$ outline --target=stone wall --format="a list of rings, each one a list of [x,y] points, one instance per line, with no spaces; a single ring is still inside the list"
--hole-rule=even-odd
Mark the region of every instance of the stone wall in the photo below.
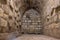
[[[54,37],[60,38],[60,27],[59,24],[60,24],[60,22],[57,22],[57,17],[59,17],[59,16],[57,16],[57,14],[60,15],[59,12],[60,10],[58,12],[56,12],[57,10],[56,10],[57,9],[56,7],[60,6],[59,0],[46,0],[47,1],[43,9],[44,17],[45,18],[45,21],[44,21],[44,31],[43,31],[45,35],[53,36]],[[59,9],[60,7],[58,8]],[[55,9],[54,8],[55,8]],[[53,9],[54,9],[54,10]]]
[[[12,32],[18,31],[19,33],[21,33],[21,29],[25,27],[22,26],[22,20],[24,15],[26,16],[25,14],[27,10],[28,13],[31,13],[31,12],[29,12],[30,9],[35,9],[33,10],[34,11],[34,10],[37,11],[40,17],[38,17],[38,19],[40,18],[41,20],[38,20],[38,21],[41,21],[41,25],[39,24],[39,25],[37,24],[38,26],[41,26],[41,27],[43,34],[45,34],[45,35],[50,35],[50,36],[53,36],[58,38],[60,38],[60,29],[59,29],[59,25],[60,23],[56,23],[56,20],[57,20],[57,14],[55,14],[60,12],[56,12],[56,9],[57,7],[60,6],[60,1],[59,0],[0,0],[0,33],[11,33]],[[34,27],[35,28],[34,31],[33,30],[31,30],[32,27],[31,27],[31,25],[30,25],[30,28],[28,27],[30,29],[28,32],[30,32],[30,31],[32,32],[32,31],[34,32],[36,30],[37,33],[37,30],[36,29],[38,29],[39,30],[38,27],[36,26],[37,28]],[[34,15],[34,13],[32,13],[32,15]],[[32,25],[36,23],[32,23]],[[35,21],[34,22],[39,23]],[[31,14],[29,14],[30,16]],[[33,18],[32,16],[31,18]],[[60,7],[58,8],[59,9]],[[53,13],[52,12],[53,11]],[[24,21],[26,21],[24,20]],[[55,9],[54,9],[55,8]],[[54,9],[54,10],[53,9]],[[60,11],[60,10],[59,10]],[[39,22],[40,23],[40,22]],[[26,26],[26,25],[25,25]],[[26,28],[27,29],[27,28]],[[27,30],[26,30],[27,31]],[[41,31],[40,32],[41,32]]]
[[[21,26],[24,33],[41,33],[42,28],[41,24],[41,20],[40,15],[37,11],[33,9],[28,9],[30,10],[26,11],[22,18],[22,22],[21,20],[22,24],[22,26]]]

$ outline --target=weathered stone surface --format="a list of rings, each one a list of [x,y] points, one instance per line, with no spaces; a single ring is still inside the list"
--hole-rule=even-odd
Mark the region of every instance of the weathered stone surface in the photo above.
[[[20,13],[19,10],[16,9],[12,6],[13,4],[11,5],[12,2],[15,3],[14,1],[11,0],[11,1],[8,0],[4,0],[7,1],[7,4],[0,3],[0,32],[6,33],[5,32],[13,32],[17,30],[20,31],[19,27],[20,28],[20,24],[19,24],[20,23],[20,14],[19,14]],[[20,8],[17,7],[18,9]],[[1,0],[3,2],[3,0]],[[17,2],[17,3],[19,3]],[[12,1],[12,2],[11,1]]]
[[[29,34],[31,35],[27,34],[25,34],[15,39],[16,40],[60,40],[60,39],[58,39],[51,37],[44,35],[37,35],[31,34],[33,35]]]
[[[45,27],[44,28],[44,34],[52,36],[58,38],[60,38],[60,25],[59,27],[60,23],[55,24],[57,23],[53,23]]]
[[[58,22],[57,18],[60,18],[57,16],[57,13],[60,13],[55,11],[57,11],[57,7],[60,6],[60,3],[59,3],[60,1],[59,0],[58,1],[57,0],[46,0],[47,1],[44,7],[43,12],[44,12],[44,19],[46,20],[44,21],[44,28],[43,30],[45,35],[53,36],[53,37],[60,38],[60,27],[59,24],[60,24],[60,22]],[[55,8],[54,10],[53,8]],[[58,14],[59,16],[60,14]],[[58,9],[60,8],[60,7]],[[60,11],[60,10],[59,11]]]
[[[57,20],[57,16],[56,15],[57,13],[60,13],[60,12],[56,12],[57,11],[57,8],[56,7],[60,6],[60,0],[0,0],[0,33],[4,32],[3,33],[6,33],[6,32],[13,32],[17,30],[18,32],[20,32],[22,28],[23,29],[23,31],[27,31],[27,32],[33,32],[33,33],[35,32],[37,33],[42,31],[40,31],[41,28],[44,28],[44,29],[42,29],[43,30],[43,34],[47,35],[47,34],[51,36],[57,37],[60,38],[60,32],[59,32],[60,31],[59,23],[56,24],[56,22],[55,21]],[[35,10],[34,12],[31,12],[31,11],[30,12],[28,10],[33,9]],[[26,11],[29,12],[29,14],[26,14]],[[59,15],[59,19],[60,19],[60,15]],[[37,11],[38,13],[35,12],[35,11]],[[28,15],[26,18],[26,15]],[[60,10],[58,10],[58,11],[60,11]],[[29,18],[31,18],[31,20]],[[23,24],[22,22],[24,22]],[[60,7],[58,8],[59,9]],[[53,14],[52,11],[53,11]],[[41,24],[40,24],[41,21]],[[31,14],[31,13],[33,13]],[[37,14],[35,15],[35,14]],[[36,15],[38,15],[36,16]],[[28,17],[28,16],[30,16]],[[55,16],[53,17],[53,16]],[[22,20],[22,19],[24,19]],[[30,23],[30,22],[32,22]],[[51,24],[51,23],[53,23]],[[54,9],[55,8],[55,9]],[[54,10],[53,9],[54,9]],[[35,13],[34,12],[35,12]],[[25,16],[24,15],[25,15]],[[54,23],[53,22],[54,22]],[[59,28],[59,29],[58,28]],[[39,31],[38,31],[39,30]],[[52,31],[53,30],[53,31]]]
[[[11,40],[15,39],[20,36],[19,32],[15,31],[17,32],[7,33],[0,33],[0,40]]]
[[[9,33],[0,33],[0,40],[6,40],[6,38],[8,34]]]

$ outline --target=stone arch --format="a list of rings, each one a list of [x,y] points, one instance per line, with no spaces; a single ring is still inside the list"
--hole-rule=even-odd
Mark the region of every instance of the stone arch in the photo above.
[[[37,11],[33,9],[28,9],[30,10],[27,10],[24,14],[22,18],[21,24],[22,30],[22,32],[29,33],[41,33],[41,26],[40,15],[38,11],[37,13]],[[38,30],[37,31],[37,29],[38,29]]]
[[[37,8],[34,7],[30,8],[29,6],[28,8],[26,8],[22,14],[22,18],[24,14],[24,13],[29,10],[32,9],[36,10],[40,15],[42,13],[35,9]]]

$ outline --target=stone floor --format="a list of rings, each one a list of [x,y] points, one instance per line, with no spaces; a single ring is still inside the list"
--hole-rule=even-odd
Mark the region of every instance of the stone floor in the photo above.
[[[23,35],[15,39],[16,40],[60,40],[60,39],[58,39],[51,37],[43,35],[38,35],[30,34],[26,34],[24,35]]]

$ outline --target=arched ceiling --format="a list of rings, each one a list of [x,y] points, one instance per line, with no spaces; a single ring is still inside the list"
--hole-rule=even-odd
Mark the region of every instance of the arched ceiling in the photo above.
[[[21,6],[20,11],[22,11],[22,15],[24,15],[24,12],[30,9],[34,9],[37,11],[41,14],[42,11],[42,8],[43,8],[43,1],[42,0],[23,0],[24,5],[23,6]],[[22,10],[23,10],[23,11]]]
[[[30,9],[34,9],[40,13],[41,15],[44,4],[44,0],[6,0],[5,1],[7,1],[7,5],[11,5],[11,9],[12,7],[14,11],[15,10],[19,11],[21,15],[23,15],[25,11],[29,10]],[[3,0],[0,0],[2,1],[3,1]]]

